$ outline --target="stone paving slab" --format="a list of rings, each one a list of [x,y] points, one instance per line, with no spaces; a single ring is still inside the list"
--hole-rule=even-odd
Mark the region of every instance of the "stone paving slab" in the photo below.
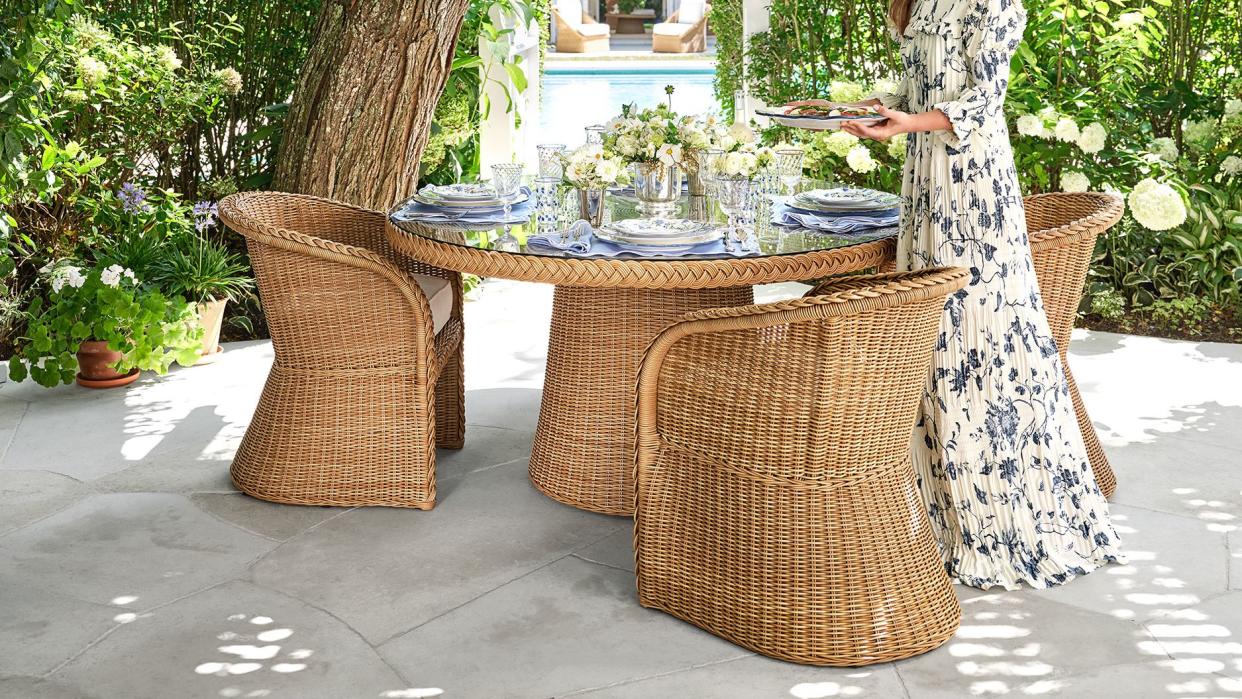
[[[966,614],[960,634],[936,652],[897,663],[858,669],[808,668],[754,655],[635,601],[630,521],[581,512],[551,501],[530,487],[525,468],[540,401],[551,287],[488,281],[481,301],[467,304],[467,446],[438,454],[441,499],[434,511],[294,507],[262,502],[236,492],[226,473],[273,358],[269,342],[232,344],[216,364],[171,372],[114,392],[0,383],[0,698],[140,699],[242,697],[642,697],[1028,697],[1242,697],[1242,405],[1242,346],[1164,341],[1079,331],[1070,358],[1120,482],[1113,509],[1132,563],[1108,567],[1057,590],[1001,592],[957,588]],[[760,301],[797,295],[805,286],[783,285],[758,289]]]

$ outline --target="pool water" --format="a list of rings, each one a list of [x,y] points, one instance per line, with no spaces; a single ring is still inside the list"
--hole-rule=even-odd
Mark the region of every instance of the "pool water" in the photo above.
[[[584,126],[603,123],[620,113],[623,104],[636,103],[639,108],[652,107],[667,99],[664,89],[666,85],[674,85],[673,109],[681,114],[699,114],[719,110],[712,87],[714,67],[658,68],[627,67],[622,69],[577,68],[570,66],[550,66],[543,76],[538,143],[565,143],[572,148],[584,143]]]

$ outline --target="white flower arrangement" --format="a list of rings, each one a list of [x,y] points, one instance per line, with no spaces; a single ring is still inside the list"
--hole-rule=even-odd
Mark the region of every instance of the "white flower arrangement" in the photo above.
[[[851,169],[861,174],[867,174],[877,169],[878,165],[867,146],[860,144],[850,149],[846,156],[846,162]]]
[[[605,125],[604,142],[606,150],[614,153],[627,163],[659,163],[670,166],[689,167],[688,151],[692,149],[691,141],[707,143],[707,132],[699,134],[692,118],[680,118],[664,105],[651,109],[636,111],[632,105],[626,105],[621,115],[614,118]]]
[[[1230,176],[1235,176],[1242,173],[1242,157],[1235,155],[1230,155],[1223,160],[1220,167],[1220,172],[1225,175]]]
[[[772,166],[775,161],[775,151],[768,147],[756,147],[752,144],[745,144],[737,150],[723,154],[714,161],[713,166],[714,174],[725,177],[749,179]]]
[[[1093,122],[1082,129],[1076,143],[1079,148],[1086,154],[1094,154],[1100,152],[1105,147],[1107,140],[1107,132],[1104,126],[1098,122]]]
[[[1061,174],[1061,189],[1065,192],[1084,192],[1088,191],[1091,185],[1088,176],[1080,171],[1068,171]]]
[[[1127,201],[1131,214],[1139,224],[1152,231],[1162,231],[1172,229],[1184,223],[1187,217],[1186,205],[1181,195],[1171,186],[1151,178],[1146,178],[1137,184],[1129,194]]]
[[[618,185],[627,184],[630,180],[630,174],[624,161],[620,158],[607,152],[597,145],[588,145],[579,148],[565,157],[564,180],[569,184],[581,190],[596,190]]]

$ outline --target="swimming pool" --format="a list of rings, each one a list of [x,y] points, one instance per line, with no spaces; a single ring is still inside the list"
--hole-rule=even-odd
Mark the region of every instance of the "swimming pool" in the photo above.
[[[667,99],[663,88],[670,84],[674,86],[673,107],[680,114],[696,114],[719,110],[713,92],[712,83],[715,71],[713,66],[661,67],[644,68],[639,64],[630,64],[622,68],[583,67],[551,65],[545,70],[542,87],[539,133],[539,143],[564,143],[572,147],[579,145],[584,141],[584,126],[602,123],[620,113],[622,105],[635,102],[640,108],[654,106]]]

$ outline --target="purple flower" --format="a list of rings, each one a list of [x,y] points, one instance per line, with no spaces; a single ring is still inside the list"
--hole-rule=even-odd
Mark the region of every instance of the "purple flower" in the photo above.
[[[218,215],[218,208],[216,203],[209,201],[199,201],[193,208],[192,212],[195,219],[195,227],[198,232],[202,233],[213,225]]]
[[[145,202],[147,195],[145,191],[139,186],[127,182],[123,184],[117,198],[122,202],[124,210],[129,213],[145,213],[151,208]]]

